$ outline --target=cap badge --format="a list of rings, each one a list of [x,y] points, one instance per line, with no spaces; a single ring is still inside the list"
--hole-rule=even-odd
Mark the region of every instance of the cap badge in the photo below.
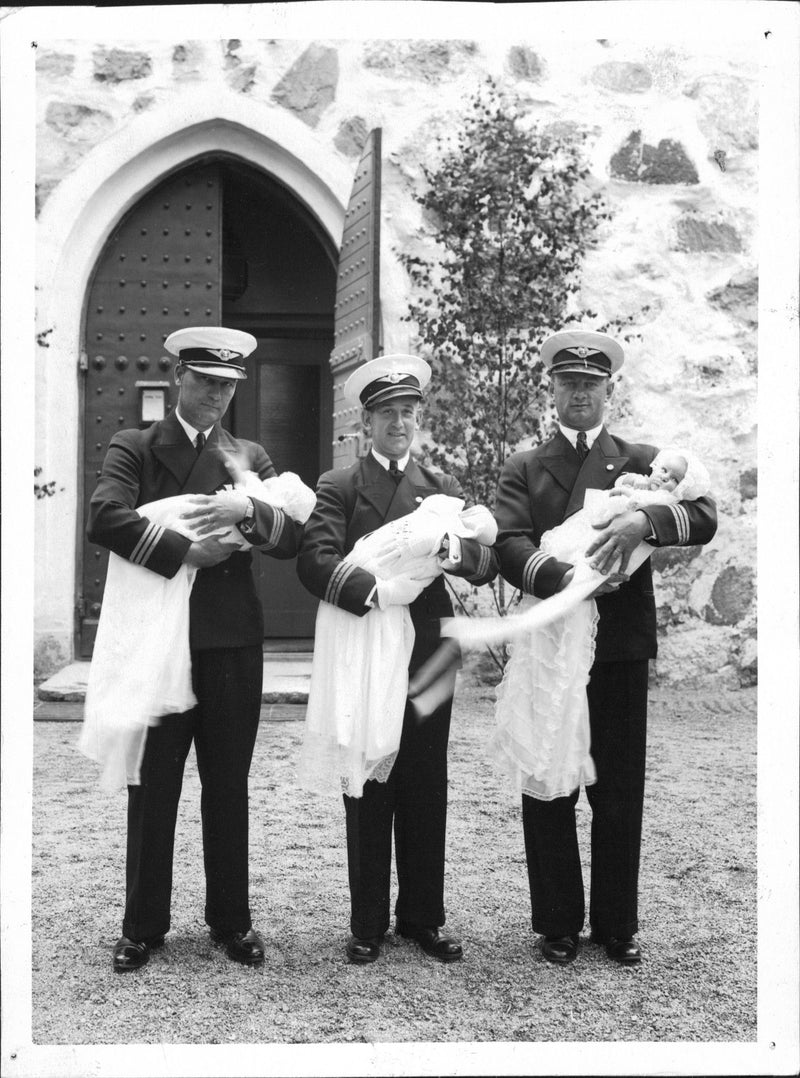
[[[406,376],[395,371],[388,373],[383,377],[391,383],[395,384],[401,381],[404,377]]]
[[[206,349],[210,352],[222,360],[226,361],[239,354],[234,351],[224,348],[221,349]]]

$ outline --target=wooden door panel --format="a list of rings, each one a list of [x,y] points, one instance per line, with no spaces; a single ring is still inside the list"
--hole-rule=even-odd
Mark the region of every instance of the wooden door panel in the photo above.
[[[138,425],[139,382],[167,382],[171,408],[178,398],[171,374],[174,361],[162,348],[168,334],[186,325],[219,325],[221,308],[221,206],[219,165],[199,164],[177,172],[144,196],[112,232],[98,261],[88,293],[84,337],[85,346],[83,503],[85,508],[95,486],[110,439],[117,431]],[[91,655],[105,581],[108,552],[83,540],[79,578],[81,591],[78,596],[78,651],[83,658]]]
[[[260,367],[258,409],[261,437],[278,472],[293,471],[313,489],[320,472],[320,365],[268,363]]]
[[[338,263],[335,315],[335,345],[330,358],[334,381],[333,391],[335,419],[334,463],[335,467],[346,467],[355,460],[360,410],[349,406],[344,398],[343,387],[348,377],[357,366],[379,354],[381,342],[380,301],[381,128],[370,131],[357,168],[347,209]]]

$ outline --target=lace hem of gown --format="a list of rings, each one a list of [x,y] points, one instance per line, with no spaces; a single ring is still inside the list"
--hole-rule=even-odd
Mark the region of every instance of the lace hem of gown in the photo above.
[[[586,688],[594,655],[597,618],[596,604],[590,600],[584,602],[570,615],[524,636],[510,646],[510,656],[502,681],[497,690],[496,716],[497,728],[490,742],[490,749],[496,761],[511,779],[515,792],[546,800],[568,795],[581,785],[588,785],[596,782],[596,771],[591,757]],[[526,606],[535,605],[540,601],[528,596],[522,603]]]
[[[496,730],[489,747],[497,763],[510,777],[515,791],[543,801],[569,795],[580,786],[596,782],[596,769],[590,753],[589,715],[586,688],[594,656],[598,617],[595,601],[588,598],[554,621],[522,635],[510,645],[510,657],[496,695]],[[542,537],[540,549],[576,564],[576,578],[591,572],[582,556],[587,544],[587,521],[575,515]],[[546,601],[525,595],[520,605],[522,612]]]

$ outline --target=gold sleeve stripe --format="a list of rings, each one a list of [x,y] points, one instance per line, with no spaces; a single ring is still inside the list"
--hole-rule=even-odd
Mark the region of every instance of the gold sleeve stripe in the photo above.
[[[325,594],[324,601],[332,605],[337,605],[340,597],[342,589],[346,580],[356,567],[353,564],[342,561],[339,564],[331,575]]]
[[[284,511],[278,508],[273,508],[273,525],[268,539],[265,545],[271,548],[277,546],[284,527],[286,523],[286,517]]]
[[[135,564],[146,566],[153,550],[161,538],[164,532],[164,527],[150,523],[145,530],[131,555],[129,560]]]
[[[677,541],[678,545],[684,545],[689,542],[690,526],[688,513],[685,507],[680,504],[670,506],[675,521],[677,532]]]
[[[522,579],[523,587],[523,591],[533,595],[534,587],[534,582],[537,574],[542,566],[546,561],[551,559],[552,556],[539,551],[528,559],[523,570]]]
[[[488,569],[491,557],[489,548],[483,545],[481,548],[478,566],[474,573],[467,578],[470,581],[478,580],[484,576]]]

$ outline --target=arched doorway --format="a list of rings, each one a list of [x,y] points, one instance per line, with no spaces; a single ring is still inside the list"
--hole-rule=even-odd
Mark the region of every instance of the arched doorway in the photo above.
[[[336,282],[336,250],[314,216],[284,185],[233,156],[205,155],[174,172],[144,195],[114,229],[99,257],[87,293],[84,339],[83,497],[91,495],[109,440],[116,430],[152,421],[142,402],[164,391],[172,408],[177,396],[171,377],[172,360],[163,352],[163,341],[170,332],[185,325],[224,324],[252,332],[259,343],[224,425],[236,435],[261,442],[280,471],[296,471],[312,488],[320,472],[331,465],[332,383],[328,359],[333,345],[333,316]],[[284,642],[312,637],[315,602],[299,585],[292,564],[256,556],[254,561],[257,583],[265,605],[268,639]],[[78,602],[80,655],[91,655],[105,578],[108,552],[84,542],[79,579],[82,585]]]

